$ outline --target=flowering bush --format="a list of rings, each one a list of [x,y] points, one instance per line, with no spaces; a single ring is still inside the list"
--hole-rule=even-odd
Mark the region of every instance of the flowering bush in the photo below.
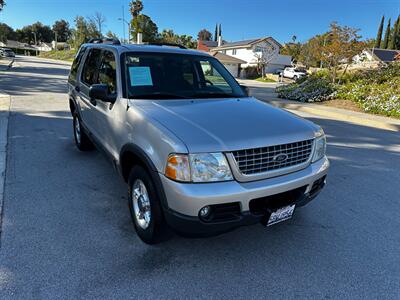
[[[335,98],[352,100],[360,104],[360,105],[365,111],[374,113],[383,114],[389,116],[393,116],[400,117],[400,75],[382,83],[372,82],[366,79],[359,80],[355,82],[340,86],[335,94]]]
[[[332,94],[336,91],[335,86],[326,79],[312,76],[300,83],[295,83],[288,85],[279,87],[275,90],[278,93],[278,97],[303,102],[318,102],[327,100],[332,99]]]
[[[305,81],[301,83],[295,83],[277,88],[276,91],[279,97],[303,102],[310,102],[323,101],[333,99],[344,99],[351,100],[359,104],[361,108],[368,112],[381,114],[389,116],[400,117],[400,63],[395,63],[383,68],[353,73],[349,73],[341,80],[341,84],[334,84],[330,83],[329,78],[325,77],[320,74],[311,76]]]

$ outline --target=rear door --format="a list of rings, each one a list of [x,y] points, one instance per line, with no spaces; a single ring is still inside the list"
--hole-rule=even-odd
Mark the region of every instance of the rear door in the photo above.
[[[81,74],[80,79],[79,94],[79,98],[81,110],[81,115],[83,123],[96,138],[98,139],[99,133],[96,115],[96,108],[97,102],[89,98],[89,90],[92,85],[97,83],[99,67],[101,62],[101,58],[102,50],[97,48],[90,49],[85,61]]]

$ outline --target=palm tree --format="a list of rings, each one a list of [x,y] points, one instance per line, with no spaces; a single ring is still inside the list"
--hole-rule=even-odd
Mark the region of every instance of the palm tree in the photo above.
[[[0,0],[0,12],[2,10],[5,4],[5,0]]]

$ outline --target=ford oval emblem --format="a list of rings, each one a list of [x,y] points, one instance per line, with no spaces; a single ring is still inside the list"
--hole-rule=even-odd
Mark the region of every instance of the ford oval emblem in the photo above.
[[[273,161],[276,162],[281,163],[287,160],[288,159],[288,155],[283,153],[279,153],[281,154],[278,154],[273,157]]]

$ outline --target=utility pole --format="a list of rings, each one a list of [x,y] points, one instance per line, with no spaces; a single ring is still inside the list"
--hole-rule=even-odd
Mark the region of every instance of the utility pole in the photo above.
[[[55,30],[54,34],[55,32],[55,51],[59,50],[57,48],[57,33]]]
[[[128,44],[130,43],[131,37],[131,27],[130,23],[126,20],[122,18],[118,18],[118,20],[122,21],[123,23],[128,25]],[[125,38],[125,30],[124,32],[124,40]],[[125,26],[124,27],[125,29]]]
[[[38,51],[36,47],[37,45],[37,39],[36,32],[32,32],[34,36],[35,46],[36,52],[36,56],[38,56]]]
[[[124,10],[124,6],[122,6],[122,13],[123,27],[123,34],[125,41],[126,39],[125,24],[124,20],[125,22]]]

